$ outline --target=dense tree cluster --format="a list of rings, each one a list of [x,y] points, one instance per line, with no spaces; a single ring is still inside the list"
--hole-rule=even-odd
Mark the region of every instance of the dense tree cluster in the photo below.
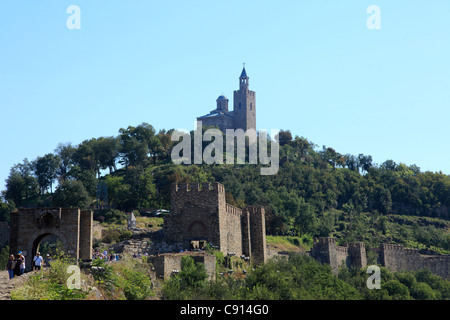
[[[121,210],[170,208],[170,183],[209,182],[217,181],[225,185],[227,193],[227,202],[238,207],[256,204],[264,205],[266,209],[266,226],[268,234],[279,235],[304,235],[321,236],[340,235],[343,241],[367,240],[370,236],[374,243],[384,237],[399,242],[421,244],[450,251],[450,237],[444,231],[448,224],[430,226],[430,221],[411,222],[409,229],[393,230],[391,215],[403,215],[450,220],[450,177],[440,172],[421,172],[419,167],[389,160],[379,165],[373,163],[371,155],[360,155],[341,154],[332,148],[324,146],[320,148],[305,138],[292,135],[289,130],[283,130],[279,133],[280,155],[280,167],[277,174],[266,176],[260,174],[261,164],[227,164],[175,165],[171,159],[171,151],[178,141],[170,141],[173,130],[157,132],[150,124],[143,123],[135,127],[121,128],[117,137],[103,137],[86,140],[75,146],[70,143],[60,143],[54,151],[32,161],[25,159],[11,169],[0,205],[0,220],[8,219],[7,212],[14,208],[28,205],[88,207],[97,204],[99,181],[107,185],[107,192],[100,202]],[[204,149],[211,142],[203,142]]]

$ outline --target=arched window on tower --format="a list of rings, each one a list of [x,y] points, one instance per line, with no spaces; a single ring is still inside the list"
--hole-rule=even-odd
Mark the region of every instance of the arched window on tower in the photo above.
[[[252,103],[250,103],[250,110],[252,110]]]
[[[239,102],[239,109],[241,109],[241,102]]]

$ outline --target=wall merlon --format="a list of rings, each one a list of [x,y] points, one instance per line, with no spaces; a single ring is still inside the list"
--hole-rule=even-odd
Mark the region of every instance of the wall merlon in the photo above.
[[[223,185],[217,182],[213,183],[204,183],[200,184],[200,183],[178,184],[172,184],[171,188],[172,192],[180,193],[187,192],[203,192],[218,191],[219,195],[221,193],[225,194],[225,189]]]

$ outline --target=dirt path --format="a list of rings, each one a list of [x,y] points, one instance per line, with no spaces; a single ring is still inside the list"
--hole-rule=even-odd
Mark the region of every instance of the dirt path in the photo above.
[[[33,272],[27,273],[21,276],[17,276],[15,277],[11,280],[9,280],[8,273],[6,270],[2,270],[4,271],[0,271],[0,300],[10,300],[11,298],[11,291],[15,288],[21,285]]]

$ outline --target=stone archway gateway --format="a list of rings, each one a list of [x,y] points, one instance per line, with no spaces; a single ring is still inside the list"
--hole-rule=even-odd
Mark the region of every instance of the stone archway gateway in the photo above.
[[[56,235],[63,243],[65,254],[77,260],[92,259],[92,251],[93,235],[92,228],[93,214],[91,210],[81,210],[77,208],[37,208],[29,209],[21,208],[11,214],[10,241],[10,249],[13,254],[17,254],[18,251],[22,251],[26,259],[26,271],[32,270],[32,260],[41,241],[46,237],[50,235]]]

